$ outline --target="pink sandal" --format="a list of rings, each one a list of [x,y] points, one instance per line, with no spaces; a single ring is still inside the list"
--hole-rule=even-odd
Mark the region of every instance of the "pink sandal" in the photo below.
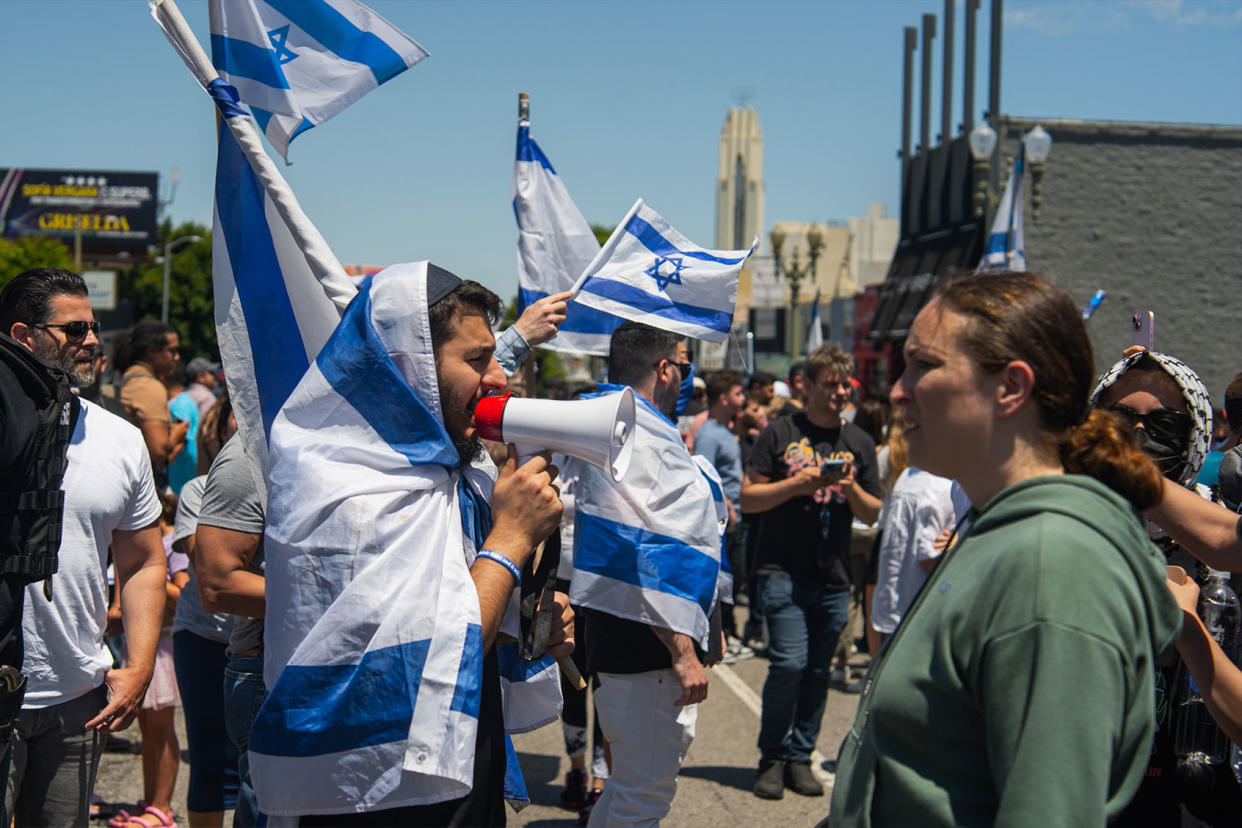
[[[166,812],[152,806],[147,806],[140,816],[128,816],[128,821],[124,823],[123,828],[175,828],[175,815],[171,809]],[[155,816],[160,822],[153,824],[140,818],[147,815]]]
[[[129,812],[123,808],[117,808],[114,815],[108,821],[109,828],[124,828],[133,820],[133,816]],[[144,800],[139,800],[136,804],[136,809],[147,809],[148,803]]]

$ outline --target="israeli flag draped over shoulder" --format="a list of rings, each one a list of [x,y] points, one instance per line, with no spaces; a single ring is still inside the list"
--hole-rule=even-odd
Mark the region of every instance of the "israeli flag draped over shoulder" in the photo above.
[[[210,22],[213,63],[223,78],[237,88],[242,100],[251,107],[255,118],[273,146],[287,160],[290,142],[303,132],[326,121],[381,84],[427,57],[426,49],[357,0],[211,0]]]
[[[548,295],[569,290],[599,251],[600,246],[589,225],[570,197],[561,179],[542,150],[530,135],[529,123],[523,120],[519,123],[513,185],[513,206],[519,229],[518,256],[519,314],[532,303]],[[568,304],[566,317],[554,338],[540,347],[557,351],[608,355],[611,332],[623,320],[573,301]]]
[[[250,741],[251,773],[262,812],[272,815],[330,814],[432,803],[458,798],[471,791],[484,659],[478,598],[468,569],[490,526],[489,499],[495,470],[488,459],[463,468],[444,426],[426,305],[426,262],[391,266],[364,280],[338,327],[281,410],[271,430],[270,491],[265,539],[267,594],[264,679],[270,692],[254,723]],[[555,666],[545,665],[556,704],[531,713],[545,722],[506,720],[510,730],[542,724],[560,713]]]
[[[608,475],[584,463],[577,464],[580,474],[577,487],[571,603],[685,634],[707,650],[710,615],[718,596],[731,588],[722,542],[727,513],[719,478],[712,465],[690,455],[675,424],[642,397],[636,396],[635,450],[624,480],[617,484]],[[620,393],[622,386],[601,384],[598,394]]]
[[[574,301],[628,319],[710,342],[724,342],[729,334],[736,301],[738,280],[742,265],[758,246],[757,236],[749,250],[733,251],[708,250],[695,245],[639,199],[576,283]]]
[[[1025,144],[1020,142],[1018,156],[1012,170],[993,222],[985,251],[977,270],[981,273],[1026,270],[1023,220]]]

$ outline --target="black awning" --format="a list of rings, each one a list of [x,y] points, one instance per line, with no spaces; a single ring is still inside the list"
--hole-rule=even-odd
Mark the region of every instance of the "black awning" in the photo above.
[[[955,229],[939,231],[910,239],[903,239],[898,245],[885,282],[879,288],[876,307],[867,338],[878,342],[904,339],[916,314],[930,298],[936,285],[942,277],[956,272],[974,270],[981,254],[984,237],[978,224],[972,223]]]

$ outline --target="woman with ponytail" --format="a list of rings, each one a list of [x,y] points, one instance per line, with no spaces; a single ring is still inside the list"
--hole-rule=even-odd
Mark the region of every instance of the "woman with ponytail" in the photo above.
[[[1077,308],[1065,293],[1030,273],[967,276],[944,284],[913,322],[905,347],[906,368],[891,394],[905,421],[910,464],[958,482],[974,505],[969,527],[943,559],[872,667],[855,722],[841,746],[832,803],[832,826],[1104,825],[1124,808],[1140,784],[1153,734],[1155,657],[1171,646],[1181,628],[1181,613],[1164,584],[1164,561],[1145,535],[1136,510],[1153,506],[1161,497],[1160,472],[1135,443],[1133,431],[1111,414],[1087,408],[1094,375],[1090,343]]]

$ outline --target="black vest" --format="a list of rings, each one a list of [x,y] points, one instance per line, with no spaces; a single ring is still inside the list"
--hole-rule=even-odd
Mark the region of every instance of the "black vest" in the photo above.
[[[68,376],[57,367],[40,358],[7,335],[0,333],[0,573],[30,583],[48,578],[57,570],[64,498],[61,486],[67,463],[67,451],[80,409],[80,401],[71,393]]]

